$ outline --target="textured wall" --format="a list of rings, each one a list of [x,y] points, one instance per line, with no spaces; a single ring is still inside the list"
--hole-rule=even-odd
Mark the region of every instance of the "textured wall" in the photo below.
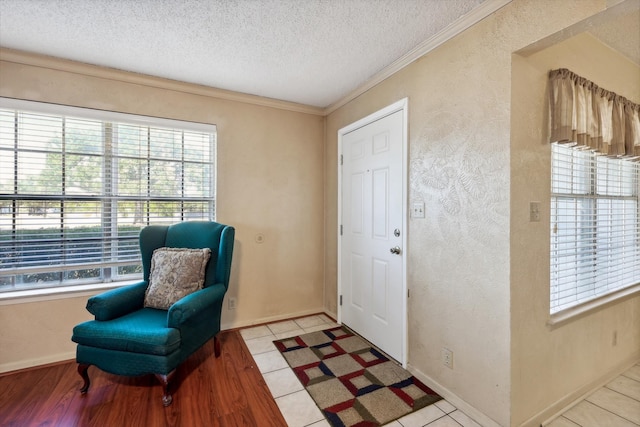
[[[336,314],[337,192],[337,130],[404,97],[409,97],[410,201],[425,200],[427,217],[409,221],[408,282],[412,296],[409,302],[409,362],[412,368],[433,381],[489,424],[520,425],[570,393],[638,352],[638,297],[608,307],[552,331],[546,325],[548,309],[548,223],[528,223],[528,201],[548,199],[548,161],[530,141],[543,139],[541,108],[532,104],[545,84],[539,79],[546,71],[511,54],[604,9],[613,0],[517,0],[326,117],[326,146],[322,149],[323,121],[318,117],[45,69],[0,63],[0,95],[11,96],[213,122],[219,129],[219,219],[238,226],[233,288],[239,305],[235,316],[225,312],[225,322],[233,325],[317,308],[322,300],[320,260],[324,259],[326,309]],[[12,359],[40,357],[47,330],[40,327],[51,316],[61,319],[50,342],[64,344],[51,352],[70,351],[69,328],[83,317],[83,297],[48,303],[0,306],[1,344],[16,342],[25,336],[30,344],[0,355],[0,365],[7,353]],[[444,345],[454,351],[454,370],[441,366],[440,351]],[[609,349],[612,328],[620,333],[617,347]],[[252,240],[257,232],[265,233],[266,241],[261,247]],[[322,253],[322,225],[324,219],[326,252]],[[316,158],[324,156],[324,171]]]
[[[322,311],[323,275],[321,260],[323,256],[323,206],[322,191],[323,116],[300,113],[155,87],[157,80],[135,76],[136,83],[125,82],[131,75],[100,69],[94,77],[82,73],[96,71],[90,67],[75,66],[76,72],[58,71],[59,61],[39,57],[40,67],[4,61],[0,62],[0,96],[18,98],[216,124],[218,132],[217,220],[237,227],[232,277],[228,295],[237,297],[237,310],[223,312],[223,327],[229,328],[273,319]],[[71,298],[54,303],[42,302],[0,306],[0,365],[46,360],[46,354],[55,360],[61,354],[75,351],[70,340],[72,325],[88,317],[83,311],[86,298]],[[56,327],[53,332],[36,326],[55,317]],[[255,235],[264,234],[264,244],[255,243]],[[46,348],[39,344],[45,339],[55,342]]]
[[[511,290],[513,283],[531,290],[540,285],[525,278],[514,278],[511,256],[515,243],[511,235],[511,224],[515,219],[512,204],[514,174],[526,181],[525,173],[511,159],[511,127],[512,53],[536,41],[602,10],[607,2],[598,0],[586,1],[516,0],[333,113],[327,118],[326,179],[327,246],[325,303],[329,310],[336,311],[336,266],[333,261],[337,240],[335,232],[337,225],[337,176],[336,172],[337,132],[340,128],[404,97],[409,97],[409,203],[420,199],[426,204],[426,218],[409,220],[408,283],[411,293],[409,304],[409,362],[411,369],[435,382],[440,390],[486,425],[516,425],[543,407],[541,401],[533,405],[512,400],[512,383],[521,383],[511,375],[512,341],[512,313],[524,307],[511,305]],[[454,370],[442,366],[440,352],[443,346],[454,351]],[[537,382],[534,393],[545,391],[554,399],[554,393]],[[527,304],[544,305],[544,294]],[[512,418],[512,408],[517,415],[518,419]],[[539,271],[535,263],[530,269]]]
[[[550,69],[567,68],[605,88],[640,103],[640,68],[588,34],[580,34],[524,56],[514,54],[512,78],[512,126],[511,215],[512,385],[512,424],[538,425],[592,387],[606,375],[621,369],[640,358],[640,295],[613,304],[553,328],[546,325],[549,315],[549,240],[550,154],[547,132],[547,74]],[[533,200],[542,201],[542,222],[528,223],[528,205]],[[636,13],[636,28],[640,27],[640,14]],[[618,335],[614,346],[613,339],[614,332]]]

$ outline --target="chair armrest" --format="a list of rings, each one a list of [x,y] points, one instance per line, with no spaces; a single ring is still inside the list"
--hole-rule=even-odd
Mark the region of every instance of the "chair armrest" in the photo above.
[[[86,307],[89,312],[95,316],[95,320],[103,321],[113,319],[121,316],[143,307],[145,292],[148,284],[145,280],[141,282],[111,290],[94,296],[89,299]]]
[[[204,311],[209,311],[213,317],[216,312],[215,305],[221,305],[226,291],[225,285],[218,283],[197,291],[181,299],[172,305],[168,311],[168,319],[167,326],[171,328],[180,328],[180,326]]]

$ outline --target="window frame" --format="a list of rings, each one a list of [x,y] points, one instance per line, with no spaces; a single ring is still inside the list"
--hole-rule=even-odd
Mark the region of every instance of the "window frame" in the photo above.
[[[559,285],[554,282],[554,250],[557,228],[557,219],[554,215],[554,207],[558,199],[580,199],[589,201],[591,205],[591,213],[586,215],[591,223],[587,228],[593,235],[591,238],[594,246],[592,255],[597,259],[599,247],[598,243],[598,202],[604,200],[635,201],[635,216],[625,222],[621,239],[629,237],[626,230],[627,225],[631,223],[633,245],[636,255],[631,259],[636,261],[632,266],[640,265],[638,261],[638,253],[640,246],[640,166],[624,159],[619,158],[614,161],[627,162],[631,165],[634,182],[630,186],[632,195],[625,195],[622,189],[624,182],[621,174],[619,181],[621,190],[619,195],[605,194],[597,189],[602,185],[602,181],[598,181],[598,170],[603,158],[595,153],[574,148],[567,144],[552,143],[550,152],[551,166],[550,178],[551,183],[550,202],[551,206],[550,215],[550,294],[549,301],[550,325],[560,324],[573,317],[635,294],[640,290],[640,280],[636,277],[631,277],[635,282],[623,284],[602,292],[597,291],[595,295],[566,304],[554,310],[554,293],[560,290],[554,287]],[[581,189],[564,192],[555,191],[558,187],[554,170],[558,161],[555,147],[566,145],[566,150],[572,150],[571,160],[575,154],[590,156],[585,160],[589,165],[589,169],[585,175],[587,184]],[[563,171],[574,167],[576,162],[572,160],[572,165],[563,165]],[[574,281],[573,287],[578,294],[579,284]],[[574,184],[574,170],[569,181]],[[591,267],[597,266],[598,262],[593,260]],[[575,248],[576,258],[579,251]],[[594,286],[598,285],[594,278]]]
[[[101,160],[104,168],[116,168],[114,158],[118,157],[113,150],[113,134],[104,129],[105,124],[137,126],[148,130],[161,129],[182,132],[182,159],[167,161],[181,166],[183,184],[185,180],[185,133],[201,133],[209,135],[208,145],[209,151],[208,161],[190,162],[192,164],[200,164],[205,170],[208,166],[208,193],[199,197],[187,197],[185,191],[185,186],[181,184],[181,195],[165,197],[148,194],[144,197],[114,197],[113,189],[116,184],[117,174],[101,175],[102,187],[99,195],[77,197],[60,194],[38,195],[37,200],[48,199],[57,201],[77,199],[95,201],[101,205],[101,224],[110,223],[119,217],[117,209],[112,208],[107,212],[110,203],[114,205],[120,200],[131,200],[148,204],[169,202],[180,203],[180,220],[185,220],[185,203],[197,201],[207,207],[202,215],[207,215],[197,219],[215,220],[217,171],[216,151],[217,147],[217,125],[138,115],[109,111],[30,101],[0,97],[0,108],[25,113],[32,113],[60,117],[80,118],[85,120],[98,121],[103,124]],[[64,271],[77,269],[78,265],[66,265],[52,269],[59,273],[62,280],[47,283],[43,285],[8,285],[12,288],[0,290],[0,300],[31,295],[43,295],[61,292],[83,292],[119,286],[140,280],[141,274],[118,276],[104,271],[115,269],[122,265],[140,264],[138,251],[135,260],[118,261],[119,255],[107,262],[88,263],[79,265],[83,269],[96,267],[101,270],[98,278],[86,280],[64,280]],[[32,272],[47,271],[47,267],[36,267],[24,270],[14,266],[0,271],[0,276],[9,276],[26,271]],[[25,200],[15,187],[12,194],[0,192],[0,200]],[[163,223],[161,216],[159,221],[151,221],[147,211],[146,219],[140,226]],[[107,232],[104,226],[100,226],[100,237]],[[152,156],[148,149],[147,160],[150,164]],[[112,232],[114,227],[119,227],[116,223],[108,227]],[[11,216],[15,217],[16,201]],[[203,140],[203,148],[207,148],[207,141]],[[137,231],[134,238],[137,249]],[[14,219],[12,223],[12,229],[16,228]],[[16,144],[15,152],[20,151]],[[5,148],[2,153],[9,152]],[[61,219],[65,213],[60,213]]]

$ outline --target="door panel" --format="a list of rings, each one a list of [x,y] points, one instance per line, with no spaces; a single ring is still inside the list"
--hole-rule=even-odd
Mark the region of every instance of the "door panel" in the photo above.
[[[372,313],[378,320],[388,325],[388,309],[387,304],[388,298],[387,291],[389,288],[388,278],[389,270],[389,264],[386,260],[374,259],[373,262],[372,288],[373,302]]]
[[[351,232],[355,235],[362,235],[364,231],[364,175],[361,173],[354,173],[351,178],[351,204],[350,202],[351,210],[351,225],[352,229]]]
[[[350,302],[353,308],[363,311],[363,301],[362,297],[363,291],[363,281],[358,279],[364,276],[365,268],[364,258],[361,254],[351,253],[351,276],[350,285],[351,295]]]
[[[388,168],[373,171],[372,187],[373,201],[372,219],[373,225],[373,237],[379,239],[388,240],[388,199],[389,183]]]
[[[403,111],[396,111],[343,135],[341,140],[343,157],[341,191],[341,222],[343,229],[340,243],[341,265],[340,277],[343,302],[341,308],[341,321],[398,360],[403,360],[403,343],[405,307],[404,300],[403,255],[401,249],[404,231],[403,188]],[[392,253],[391,248],[399,247],[399,254]]]

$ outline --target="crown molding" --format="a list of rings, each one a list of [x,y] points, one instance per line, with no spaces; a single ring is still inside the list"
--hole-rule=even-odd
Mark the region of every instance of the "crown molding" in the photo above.
[[[373,76],[363,84],[336,102],[324,108],[301,104],[189,83],[78,62],[65,59],[0,47],[0,61],[22,64],[88,76],[169,90],[255,105],[314,115],[326,116],[348,103],[423,56],[506,5],[513,0],[486,0],[476,8],[422,43]]]
[[[244,103],[296,112],[324,116],[324,109],[317,107],[237,92],[157,77],[68,60],[60,58],[0,47],[0,61],[10,62],[25,65],[33,66],[82,75],[162,89]]]
[[[369,79],[362,85],[338,101],[325,108],[324,114],[328,115],[369,90],[423,56],[446,42],[467,29],[511,2],[513,0],[485,0],[479,6],[457,20],[433,36],[429,38]]]

